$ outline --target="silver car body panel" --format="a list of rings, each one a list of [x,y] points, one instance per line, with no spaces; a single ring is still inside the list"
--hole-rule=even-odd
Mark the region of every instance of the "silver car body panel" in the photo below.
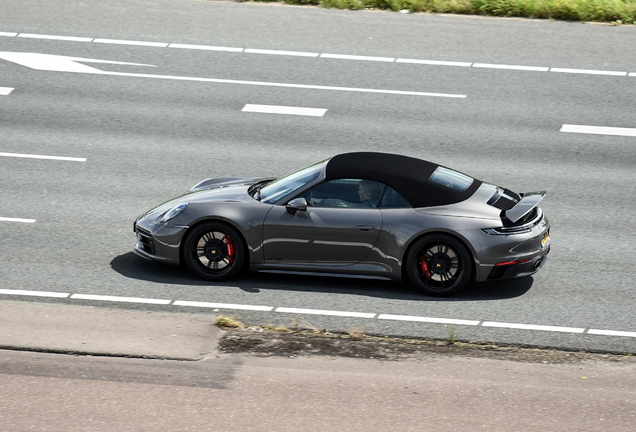
[[[350,275],[401,280],[403,276],[403,264],[411,244],[426,234],[443,233],[454,236],[466,246],[474,260],[474,279],[480,281],[523,276],[535,273],[543,264],[550,248],[548,220],[537,206],[546,193],[527,194],[510,209],[504,211],[489,204],[489,200],[501,189],[494,185],[482,183],[468,199],[452,204],[415,208],[332,208],[308,206],[306,210],[293,210],[286,207],[287,203],[325,180],[326,161],[318,178],[269,204],[248,193],[250,186],[267,180],[259,177],[210,179],[202,181],[185,194],[154,208],[140,216],[134,223],[138,241],[133,251],[138,255],[156,262],[178,264],[182,261],[181,246],[189,230],[205,221],[216,220],[229,224],[240,232],[248,251],[249,268],[253,271],[279,271]],[[184,203],[189,204],[184,212],[166,222],[160,220],[171,208]],[[514,223],[525,217],[524,222],[507,229],[503,214]]]

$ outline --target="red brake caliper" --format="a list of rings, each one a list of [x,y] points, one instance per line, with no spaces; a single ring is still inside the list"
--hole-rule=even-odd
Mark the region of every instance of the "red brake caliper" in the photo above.
[[[235,246],[230,236],[226,234],[224,241],[226,243],[227,247],[227,251],[228,259],[230,264],[234,261],[235,253]]]
[[[431,274],[431,273],[429,270],[429,268],[424,256],[423,254],[421,257],[421,268],[426,278],[430,278]]]

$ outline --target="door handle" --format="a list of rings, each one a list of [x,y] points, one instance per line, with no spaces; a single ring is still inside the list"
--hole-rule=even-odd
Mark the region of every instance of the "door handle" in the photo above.
[[[354,228],[367,232],[371,232],[375,230],[375,226],[371,225],[359,225]]]

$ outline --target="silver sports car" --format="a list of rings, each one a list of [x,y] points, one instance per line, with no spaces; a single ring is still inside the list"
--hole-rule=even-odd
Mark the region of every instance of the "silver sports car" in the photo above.
[[[471,280],[492,281],[531,275],[544,265],[550,248],[549,223],[538,204],[546,192],[517,193],[476,179],[451,169],[423,160],[392,154],[363,152],[341,154],[278,179],[250,178],[215,178],[202,181],[185,194],[140,215],[133,224],[138,239],[134,251],[139,256],[160,263],[185,264],[196,276],[213,281],[229,278],[246,266],[252,271],[267,271],[343,275],[401,280],[407,279],[427,295],[444,296],[457,292]]]

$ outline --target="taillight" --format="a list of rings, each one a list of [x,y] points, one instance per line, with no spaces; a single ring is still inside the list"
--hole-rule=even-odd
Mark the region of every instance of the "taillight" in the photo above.
[[[511,265],[522,264],[530,261],[531,259],[529,258],[527,259],[523,259],[511,261],[504,262],[498,263],[494,266],[506,266]]]

